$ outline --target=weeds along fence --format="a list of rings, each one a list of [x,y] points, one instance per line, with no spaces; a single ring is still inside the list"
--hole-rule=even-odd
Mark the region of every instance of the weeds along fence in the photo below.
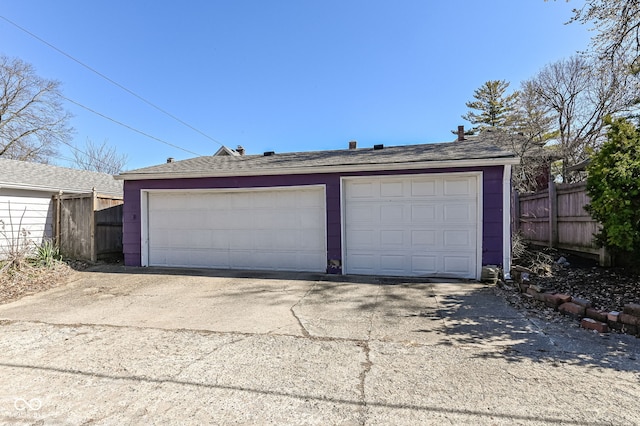
[[[584,208],[590,202],[586,190],[586,181],[572,184],[558,184],[551,182],[546,190],[528,194],[515,194],[515,213],[517,229],[525,240],[531,244],[573,251],[598,259],[601,265],[609,266],[612,260],[606,250],[597,246],[594,240],[594,236],[599,230],[600,224],[593,219]]]
[[[89,260],[94,262],[100,259],[122,256],[122,224],[123,198],[94,192],[86,194],[61,194],[53,196],[54,214],[54,237],[62,254],[73,258]]]

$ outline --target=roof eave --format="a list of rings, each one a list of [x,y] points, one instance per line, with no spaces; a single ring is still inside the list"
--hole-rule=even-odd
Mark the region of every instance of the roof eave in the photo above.
[[[66,188],[43,186],[37,185],[15,184],[0,182],[0,189],[26,190],[31,191],[47,192],[52,193],[77,194],[82,194],[91,192],[91,190],[82,189],[74,188]],[[96,191],[102,194],[111,195],[122,196],[122,191],[117,192],[100,190]]]
[[[219,177],[248,176],[273,175],[312,174],[339,173],[394,170],[409,170],[431,168],[474,167],[479,167],[509,165],[517,165],[519,161],[517,157],[499,157],[501,158],[454,160],[429,161],[371,164],[344,165],[308,167],[297,167],[265,169],[260,168],[239,170],[240,169],[182,172],[124,173],[113,177],[118,180],[144,180],[167,179],[194,178]]]

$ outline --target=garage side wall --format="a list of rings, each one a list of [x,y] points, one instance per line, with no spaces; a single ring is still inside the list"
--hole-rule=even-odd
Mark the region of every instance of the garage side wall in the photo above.
[[[483,172],[483,215],[482,264],[502,264],[502,180],[503,166],[497,166],[474,168],[455,168],[431,170],[401,170],[389,172],[379,172],[327,174],[254,176],[178,179],[124,181],[124,189],[123,248],[126,266],[141,266],[141,190],[151,190],[247,188],[279,187],[309,185],[326,185],[327,255],[328,273],[341,273],[342,252],[341,229],[341,206],[340,177],[423,174],[436,173]]]
[[[53,237],[53,205],[51,199],[52,193],[47,192],[0,188],[0,260],[4,259],[12,247],[21,246],[24,242],[30,246],[34,243],[38,245],[44,241]]]

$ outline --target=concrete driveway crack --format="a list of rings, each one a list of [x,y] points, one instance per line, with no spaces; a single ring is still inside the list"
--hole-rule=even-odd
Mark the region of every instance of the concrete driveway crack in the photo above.
[[[363,368],[359,376],[359,382],[358,386],[360,393],[361,406],[362,408],[360,412],[360,424],[365,426],[366,422],[368,408],[366,398],[366,378],[372,367],[372,363],[370,357],[370,351],[369,340],[358,342],[358,346],[362,347],[364,352],[365,358],[365,362],[361,363]]]
[[[360,373],[359,380],[359,389],[362,409],[360,413],[360,424],[365,426],[366,422],[368,408],[366,396],[366,379],[369,372],[371,371],[373,364],[370,357],[370,348],[369,344],[371,340],[371,336],[373,327],[373,320],[375,316],[379,297],[382,290],[382,285],[379,283],[374,299],[372,311],[369,320],[369,325],[366,340],[358,344],[358,345],[362,347],[365,355],[365,360],[362,364],[363,369]]]
[[[298,323],[300,327],[302,333],[304,337],[309,338],[312,336],[310,334],[304,326],[301,320],[298,316],[295,311],[296,306],[298,306],[302,301],[304,299],[316,288],[319,282],[317,280],[312,287],[304,293],[302,297],[293,305],[289,308],[291,313]]]

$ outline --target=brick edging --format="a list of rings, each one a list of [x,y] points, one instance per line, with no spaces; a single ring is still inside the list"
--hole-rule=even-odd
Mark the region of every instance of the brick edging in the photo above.
[[[590,330],[594,330],[600,333],[606,333],[613,330],[638,337],[640,337],[640,304],[636,303],[629,303],[624,305],[622,312],[614,311],[609,312],[593,308],[591,302],[585,299],[575,297],[571,295],[548,291],[540,286],[530,284],[526,282],[520,282],[517,287],[526,297],[532,298],[543,303],[547,306],[565,315],[570,316],[580,321],[581,327]]]

